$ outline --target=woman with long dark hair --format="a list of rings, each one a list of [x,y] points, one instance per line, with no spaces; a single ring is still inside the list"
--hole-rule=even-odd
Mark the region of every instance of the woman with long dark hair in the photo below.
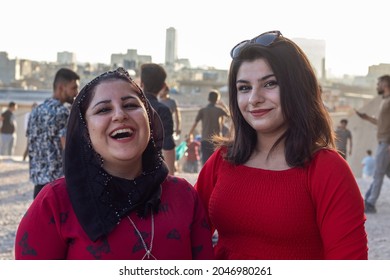
[[[218,232],[218,242],[215,249],[217,259],[367,259],[367,237],[364,225],[365,221],[363,200],[355,179],[347,163],[335,150],[334,137],[331,120],[321,99],[320,87],[307,57],[297,45],[277,31],[271,31],[240,43],[231,50],[232,60],[229,75],[229,106],[233,124],[231,137],[214,139],[219,147],[200,172],[196,187],[207,209],[212,228]]]

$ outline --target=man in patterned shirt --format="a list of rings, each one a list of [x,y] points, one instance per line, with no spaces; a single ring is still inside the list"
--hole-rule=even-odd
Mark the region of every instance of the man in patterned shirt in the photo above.
[[[74,99],[78,93],[80,76],[70,69],[62,68],[56,72],[53,84],[53,96],[36,107],[30,114],[26,133],[28,144],[28,149],[30,169],[30,178],[34,185],[34,198],[38,195],[39,191],[48,183],[62,176],[63,176],[62,153],[65,146],[65,141],[66,125],[69,114],[69,106],[64,103],[72,104]]]

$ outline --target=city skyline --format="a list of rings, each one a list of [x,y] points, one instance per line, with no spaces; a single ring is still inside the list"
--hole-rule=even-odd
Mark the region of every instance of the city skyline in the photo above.
[[[276,0],[272,2],[243,0],[236,4],[202,0],[191,2],[176,0],[147,0],[134,3],[124,0],[113,0],[108,7],[106,1],[83,1],[69,0],[59,7],[54,1],[44,0],[14,0],[6,3],[0,22],[2,30],[0,50],[8,53],[10,59],[18,58],[39,61],[56,61],[57,52],[74,52],[79,63],[110,63],[111,53],[126,53],[127,49],[136,49],[140,55],[151,55],[154,63],[165,63],[165,43],[166,29],[172,27],[176,29],[178,40],[178,58],[186,58],[190,60],[192,67],[203,66],[210,66],[220,69],[228,69],[231,61],[229,54],[231,48],[240,41],[252,38],[265,31],[277,29],[290,39],[296,38],[317,39],[326,41],[326,69],[329,75],[366,75],[369,66],[384,63],[390,63],[390,40],[383,36],[387,22],[386,9],[382,9],[383,1],[375,0],[359,3],[338,1]]]

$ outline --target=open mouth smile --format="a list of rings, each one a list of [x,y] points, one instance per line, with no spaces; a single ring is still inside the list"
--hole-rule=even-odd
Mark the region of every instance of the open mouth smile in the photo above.
[[[125,129],[121,129],[117,130],[110,134],[110,137],[114,138],[112,139],[121,140],[119,139],[129,138],[134,134],[134,130],[129,128],[123,128]]]

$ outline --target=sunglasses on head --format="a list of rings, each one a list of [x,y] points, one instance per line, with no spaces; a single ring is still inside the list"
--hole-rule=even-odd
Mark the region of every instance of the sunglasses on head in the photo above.
[[[249,44],[258,44],[262,46],[269,46],[273,44],[276,39],[282,35],[280,31],[270,31],[261,34],[258,36],[250,40],[245,40],[236,45],[231,51],[230,54],[232,58],[233,59],[237,57],[243,47]]]

